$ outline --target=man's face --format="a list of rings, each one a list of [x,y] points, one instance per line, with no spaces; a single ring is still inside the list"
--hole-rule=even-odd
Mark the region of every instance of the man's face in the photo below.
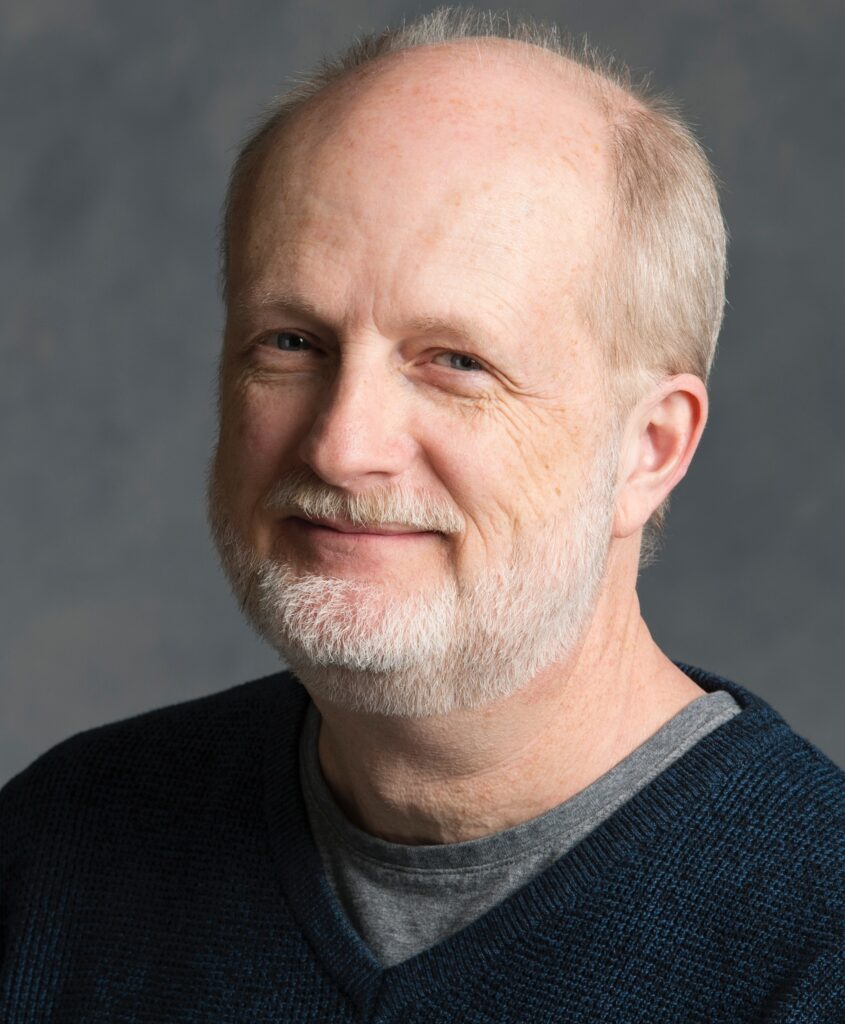
[[[248,616],[316,695],[369,712],[422,715],[482,704],[513,691],[550,662],[568,659],[585,630],[605,565],[613,510],[616,452],[601,383],[600,353],[579,320],[579,299],[589,282],[604,215],[604,171],[598,115],[574,90],[541,88],[536,71],[481,62],[468,66],[430,48],[356,92],[337,90],[304,114],[268,151],[239,210],[239,230],[232,242],[232,277],[223,362],[221,424],[210,489],[211,526],[225,567]],[[373,528],[394,524],[425,531],[389,537],[347,533],[303,524],[301,516],[327,516]]]

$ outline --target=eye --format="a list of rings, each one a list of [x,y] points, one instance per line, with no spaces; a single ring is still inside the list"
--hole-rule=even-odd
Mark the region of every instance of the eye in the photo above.
[[[439,354],[436,358],[445,356],[450,362],[451,369],[458,369],[467,372],[472,372],[483,371],[484,367],[476,360],[469,356],[458,352],[445,352]]]
[[[311,342],[300,333],[293,331],[282,331],[267,335],[260,343],[278,350],[288,352],[305,350],[311,346]]]

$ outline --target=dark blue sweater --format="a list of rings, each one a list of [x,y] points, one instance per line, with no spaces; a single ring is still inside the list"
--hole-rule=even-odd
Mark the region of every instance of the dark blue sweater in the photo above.
[[[684,667],[704,690],[728,689],[744,710],[695,745],[545,872],[464,930],[404,963],[384,970],[349,926],[324,877],[308,829],[298,781],[297,740],[307,698],[301,686],[288,672],[78,735],[44,755],[0,793],[0,1021],[9,1024],[233,1022],[563,1022],[567,1024],[844,1023],[845,1019],[845,773],[793,731],[769,705],[736,683]]]

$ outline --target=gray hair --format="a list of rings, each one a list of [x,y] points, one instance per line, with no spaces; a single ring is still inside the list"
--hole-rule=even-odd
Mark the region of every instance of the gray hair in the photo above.
[[[610,146],[612,173],[612,215],[605,273],[598,274],[582,306],[588,328],[606,348],[607,387],[618,422],[648,387],[666,377],[687,371],[708,382],[722,319],[725,295],[727,233],[719,206],[717,180],[704,151],[672,100],[653,92],[647,79],[636,83],[627,67],[617,60],[599,55],[585,40],[580,46],[556,27],[527,17],[474,9],[441,7],[406,24],[363,36],[338,55],[325,59],[266,110],[241,147],[231,172],[221,228],[221,278],[224,297],[228,290],[230,240],[238,203],[263,153],[267,141],[311,98],[348,73],[363,70],[381,58],[415,48],[474,38],[511,40],[536,46],[572,63],[605,116]],[[668,496],[644,527],[640,561],[641,568],[654,560],[668,509]]]

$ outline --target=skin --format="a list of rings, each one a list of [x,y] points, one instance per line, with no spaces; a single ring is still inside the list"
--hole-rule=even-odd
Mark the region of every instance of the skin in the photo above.
[[[574,72],[545,58],[528,60],[524,44],[471,42],[422,49],[382,62],[375,74],[342,82],[311,102],[267,148],[240,205],[231,250],[230,299],[221,375],[221,423],[215,470],[239,530],[257,553],[351,578],[379,576],[398,591],[450,574],[465,581],[554,514],[565,513],[612,419],[601,386],[602,352],[581,319],[579,300],[599,271],[609,215],[609,169],[604,118]],[[323,721],[318,752],[327,783],[352,822],[376,836],[404,843],[454,842],[480,837],[530,819],[574,795],[613,767],[702,691],[659,650],[640,614],[636,586],[641,530],[648,517],[685,474],[707,420],[707,393],[699,378],[682,373],[645,393],[624,422],[607,572],[582,643],[568,663],[550,665],[510,697],[482,708],[421,719],[364,715],[316,700]],[[391,545],[299,541],[260,505],[280,473],[303,465],[332,487],[351,492],[402,484],[457,510],[467,523],[462,533]],[[311,343],[291,352],[272,347],[285,330]]]

